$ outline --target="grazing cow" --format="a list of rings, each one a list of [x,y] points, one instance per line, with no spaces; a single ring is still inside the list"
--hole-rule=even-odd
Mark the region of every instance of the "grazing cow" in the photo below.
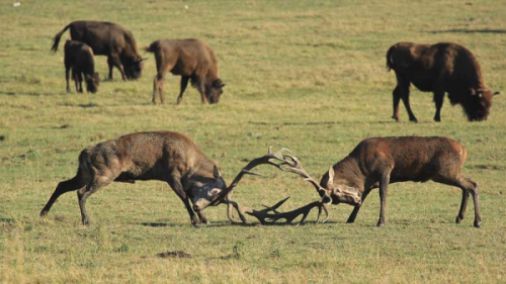
[[[105,186],[115,181],[133,183],[137,180],[158,180],[167,182],[183,202],[189,214],[192,224],[196,226],[199,222],[208,223],[201,211],[227,186],[221,176],[215,163],[206,157],[190,138],[175,132],[140,132],[126,135],[91,146],[81,151],[77,173],[73,178],[59,183],[49,200],[40,213],[41,217],[46,215],[55,201],[63,193],[76,190],[83,224],[88,224],[88,217],[85,207],[86,199],[100,188]],[[189,202],[193,202],[193,209]]]
[[[138,53],[135,40],[131,32],[116,24],[110,22],[88,21],[75,21],[64,27],[60,32],[55,35],[51,49],[56,53],[58,46],[62,34],[68,29],[70,29],[71,39],[83,42],[89,45],[93,50],[96,55],[105,55],[108,57],[109,74],[109,79],[113,78],[112,72],[113,66],[117,67],[120,71],[123,80],[130,79],[136,79],[140,77],[142,69],[142,58]]]
[[[400,42],[390,47],[386,55],[387,67],[394,70],[397,78],[397,85],[393,91],[393,118],[399,121],[398,106],[401,98],[408,113],[410,121],[418,122],[411,109],[409,101],[409,88],[411,83],[420,90],[424,92],[433,92],[433,98],[436,108],[434,121],[441,121],[441,109],[446,91],[452,105],[459,104],[461,105],[469,121],[475,121],[486,120],[492,103],[493,94],[491,90],[487,88],[483,80],[479,64],[473,54],[467,49],[455,43],[438,43],[433,45],[419,44],[407,42]]]
[[[380,199],[380,213],[377,225],[382,227],[385,222],[385,214],[387,190],[387,186],[391,183],[408,181],[423,182],[430,180],[440,183],[458,187],[462,190],[462,198],[459,212],[455,220],[459,224],[464,217],[469,194],[473,197],[475,211],[474,226],[479,228],[481,220],[479,206],[478,185],[469,178],[464,177],[461,173],[461,168],[467,157],[467,153],[464,147],[455,140],[444,137],[386,137],[384,138],[372,138],[366,139],[359,143],[349,155],[331,167],[328,172],[321,178],[320,186],[326,189],[327,193],[332,199],[333,204],[346,203],[356,206],[346,222],[353,223],[363,202],[371,190],[379,187]]]
[[[97,92],[97,88],[99,84],[99,75],[95,72],[94,65],[93,51],[89,46],[82,42],[67,40],[64,47],[64,63],[65,67],[66,89],[68,94],[70,92],[69,81],[69,72],[72,71],[72,78],[75,83],[76,92],[83,92],[82,86],[83,76],[84,76],[87,91],[93,93]]]
[[[218,77],[218,68],[216,58],[211,48],[203,42],[197,39],[185,39],[181,40],[160,40],[153,42],[150,46],[146,48],[146,51],[153,52],[156,60],[157,72],[153,85],[153,95],[152,102],[156,104],[156,96],[158,95],[162,104],[164,103],[163,90],[163,82],[165,73],[168,71],[175,75],[181,75],[180,92],[177,101],[178,105],[181,101],[185,90],[190,79],[193,86],[196,87],[200,94],[202,103],[208,102],[212,104],[218,103],[224,86],[223,82]]]

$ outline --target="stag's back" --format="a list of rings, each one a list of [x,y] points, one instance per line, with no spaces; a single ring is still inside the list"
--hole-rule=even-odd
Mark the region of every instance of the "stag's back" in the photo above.
[[[380,175],[390,168],[392,169],[390,176],[392,182],[401,181],[426,181],[439,175],[444,176],[458,174],[467,156],[465,148],[458,142],[452,139],[444,137],[425,137],[409,136],[407,137],[393,137],[371,138],[364,140],[354,149],[350,155],[358,161],[359,166],[366,176],[373,175]]]

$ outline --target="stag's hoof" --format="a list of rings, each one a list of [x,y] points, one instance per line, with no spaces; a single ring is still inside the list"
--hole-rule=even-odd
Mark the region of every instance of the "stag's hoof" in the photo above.
[[[481,221],[474,221],[474,227],[479,228],[480,228],[481,224]]]
[[[397,122],[399,122],[399,118],[394,115],[391,117],[391,118],[395,120]]]
[[[460,224],[463,219],[463,217],[457,216],[455,220],[456,223],[459,224]]]
[[[377,226],[378,227],[384,227],[385,223],[381,221],[378,221]]]
[[[419,121],[417,119],[413,117],[414,118],[410,118],[410,121],[416,123]]]

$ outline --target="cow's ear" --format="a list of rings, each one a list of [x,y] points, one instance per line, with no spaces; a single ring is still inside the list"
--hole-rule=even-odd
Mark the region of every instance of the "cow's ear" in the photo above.
[[[334,170],[332,166],[330,166],[328,173],[327,189],[328,188],[329,188],[333,185],[334,175],[335,175]]]
[[[221,174],[217,166],[215,164],[213,167],[213,174],[214,178],[220,178],[221,176]]]

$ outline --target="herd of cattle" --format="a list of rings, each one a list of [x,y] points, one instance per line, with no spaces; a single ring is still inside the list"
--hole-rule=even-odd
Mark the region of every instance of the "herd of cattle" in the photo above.
[[[85,207],[87,197],[102,187],[115,181],[132,183],[138,180],[158,180],[167,182],[183,202],[194,225],[208,222],[201,211],[209,205],[232,204],[242,217],[238,204],[229,198],[236,181],[227,187],[216,165],[185,135],[173,132],[142,132],[129,134],[84,149],[79,156],[79,164],[76,176],[68,180],[60,182],[40,214],[46,215],[55,201],[63,193],[77,190],[83,225],[89,223]],[[348,219],[349,223],[353,222],[368,193],[374,188],[379,188],[381,205],[378,226],[384,225],[387,189],[389,183],[411,181],[424,182],[429,180],[458,187],[462,190],[462,199],[456,222],[463,220],[469,194],[473,199],[475,212],[474,226],[479,227],[481,223],[477,183],[461,175],[461,168],[467,156],[465,148],[455,140],[444,137],[413,137],[368,138],[359,143],[349,155],[332,166],[319,183],[313,182],[322,198],[322,203],[345,203],[353,205],[354,209]],[[470,121],[487,119],[495,93],[485,86],[478,61],[468,49],[453,43],[441,43],[430,45],[402,42],[389,47],[386,56],[387,67],[395,71],[397,85],[393,91],[393,118],[399,121],[398,106],[401,98],[411,121],[417,122],[409,103],[409,89],[411,83],[422,91],[433,92],[436,109],[434,121],[441,121],[440,112],[446,92],[452,104],[460,104]],[[139,54],[133,34],[120,26],[111,22],[75,21],[64,27],[54,38],[52,50],[56,51],[62,34],[69,28],[72,40],[65,42],[65,64],[67,87],[69,93],[69,70],[72,74],[77,91],[82,92],[83,77],[89,92],[97,92],[98,76],[94,69],[94,54],[107,56],[110,80],[114,66],[120,71],[123,80],[140,78],[143,58]],[[202,102],[218,103],[224,86],[218,75],[217,60],[212,50],[202,41],[195,39],[178,40],[158,40],[147,46],[146,51],[154,53],[157,71],[153,83],[153,104],[157,96],[163,104],[163,80],[167,71],[181,76],[180,91],[176,101],[179,105],[189,80],[200,93]],[[269,159],[275,156],[268,156],[265,163],[274,165]],[[244,170],[239,176],[249,172]]]

